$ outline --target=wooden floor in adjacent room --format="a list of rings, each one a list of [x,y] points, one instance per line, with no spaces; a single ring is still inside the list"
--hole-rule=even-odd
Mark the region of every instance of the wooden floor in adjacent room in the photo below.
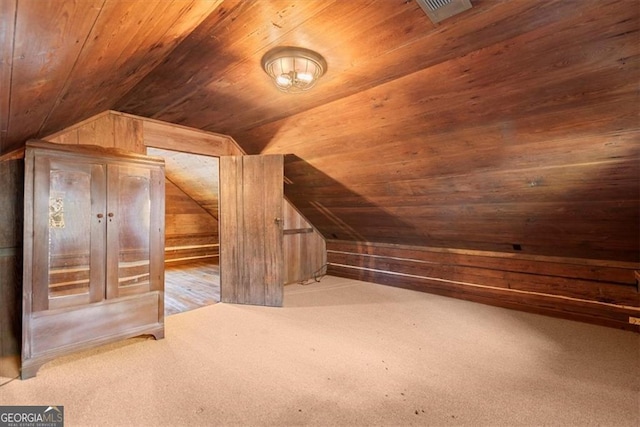
[[[185,264],[173,265],[169,264],[165,266],[165,316],[192,310],[201,307],[213,304],[220,301],[220,282],[219,265],[215,264],[210,261],[196,261]]]

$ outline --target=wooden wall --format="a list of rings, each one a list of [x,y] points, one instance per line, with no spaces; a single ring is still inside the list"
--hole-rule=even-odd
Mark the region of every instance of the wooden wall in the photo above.
[[[22,151],[14,155],[10,154],[0,157],[0,215],[2,219],[0,223],[0,376],[9,377],[16,377],[19,372],[21,337],[22,265],[22,226],[24,166],[23,155]]]
[[[107,111],[42,139],[55,143],[95,145],[116,148],[138,153],[145,154],[144,132],[143,127],[143,122],[144,121]]]
[[[0,81],[12,90],[0,91],[0,146],[14,148],[29,136],[39,136],[110,107],[148,117],[229,134],[250,154],[295,154],[285,162],[286,197],[324,236],[337,240],[390,244],[498,255],[487,258],[522,260],[522,264],[478,269],[541,277],[525,283],[534,290],[507,290],[520,280],[474,278],[468,283],[499,288],[490,299],[497,304],[507,304],[509,295],[519,294],[520,306],[546,306],[534,293],[555,295],[554,311],[564,300],[567,286],[530,257],[557,260],[579,284],[601,283],[597,276],[572,276],[575,258],[583,265],[640,267],[640,148],[639,139],[640,11],[635,0],[473,0],[472,10],[433,26],[415,1],[276,0],[272,1],[224,0],[217,11],[214,4],[182,9],[177,2],[154,1],[155,8],[114,1],[88,3],[68,0],[64,8],[32,2],[0,1],[7,25],[0,28]],[[231,138],[110,111],[99,134],[108,134],[99,144],[109,144],[119,132],[132,133],[133,150],[140,148],[139,131],[144,144],[178,150],[242,154]],[[275,44],[295,44],[301,41],[324,56],[330,67],[314,89],[299,97],[278,93],[259,66],[261,57]],[[395,274],[398,266],[383,267],[385,282],[403,286],[410,276]],[[604,287],[597,305],[606,315],[610,287]],[[484,294],[481,286],[456,288],[463,298],[477,290],[479,299]],[[89,124],[90,120],[78,126],[78,134],[64,136],[74,142]],[[425,278],[435,274],[432,269],[411,274]],[[174,24],[193,31],[190,36],[176,31]],[[591,288],[586,288],[583,300],[592,300]],[[122,116],[135,124],[122,125]],[[401,251],[397,258],[413,258]]]
[[[150,147],[211,156],[244,155],[244,151],[228,136],[113,111],[106,111],[82,122],[44,138],[51,142],[75,144],[92,144],[119,148],[140,153],[146,153],[146,148]],[[215,257],[219,252],[217,228],[217,220],[209,216],[188,200],[188,195],[178,189],[171,183],[167,181],[167,216],[166,220],[167,234],[165,257],[170,262],[185,261],[199,257]],[[313,278],[315,273],[322,271],[326,257],[324,239],[320,233],[308,223],[289,201],[285,200],[284,225],[287,230],[284,238],[285,262],[285,273],[286,283],[295,283]]]
[[[640,298],[636,263],[576,258],[542,256],[485,251],[329,240],[327,244],[328,272],[335,275],[422,291],[515,309],[631,330],[640,331]]]
[[[219,248],[218,221],[197,203],[170,181],[166,181],[165,188],[166,205],[165,210],[165,262],[173,264],[199,260],[206,260],[218,264]]]
[[[229,137],[178,126],[112,111],[106,111],[82,122],[49,136],[43,139],[53,142],[69,144],[86,144],[106,146],[146,154],[147,146],[215,156],[236,154],[240,152]],[[219,248],[217,219],[210,215],[183,191],[167,180],[165,184],[166,192],[166,200],[165,261],[171,263],[186,262],[198,259],[208,259],[217,262]]]
[[[313,227],[289,202],[285,200],[284,207],[284,234],[283,243],[285,263],[285,284],[297,283],[316,278],[326,274],[326,244],[324,239]]]
[[[214,156],[227,155],[240,155],[242,151],[229,136],[223,135],[198,130],[187,127],[108,110],[41,139],[56,143],[97,145],[122,149],[128,151],[145,154],[147,146]]]

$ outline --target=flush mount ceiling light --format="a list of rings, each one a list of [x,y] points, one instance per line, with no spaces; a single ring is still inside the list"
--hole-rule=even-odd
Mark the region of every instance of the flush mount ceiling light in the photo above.
[[[265,71],[273,80],[277,88],[283,92],[292,93],[297,93],[305,91],[313,87],[319,78],[326,72],[327,64],[324,58],[317,53],[308,49],[296,47],[278,47],[267,52],[262,59],[262,67]]]

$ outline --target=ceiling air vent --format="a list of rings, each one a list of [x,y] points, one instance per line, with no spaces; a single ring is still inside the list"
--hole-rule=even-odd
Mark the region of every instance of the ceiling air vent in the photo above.
[[[471,8],[472,6],[470,0],[416,0],[418,4],[424,11],[426,13],[433,23],[438,23],[444,20]]]

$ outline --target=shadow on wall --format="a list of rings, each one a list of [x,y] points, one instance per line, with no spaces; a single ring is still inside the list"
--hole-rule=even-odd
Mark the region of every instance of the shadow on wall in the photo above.
[[[284,191],[285,195],[322,234],[327,239],[333,239],[359,241],[370,241],[370,237],[362,227],[376,227],[383,234],[390,230],[410,230],[414,234],[418,234],[419,230],[415,229],[408,223],[395,216],[358,194],[354,192],[297,156],[288,153],[284,160],[285,186]],[[358,221],[351,221],[352,215],[340,215],[335,212],[335,208],[345,209],[352,207],[354,211],[366,210],[367,216],[358,217]],[[304,182],[301,186],[295,179],[288,178],[287,172],[295,163],[296,169],[295,176],[304,175]],[[349,206],[337,205],[330,202],[337,199],[350,199]]]
[[[371,198],[363,197],[296,155],[285,156],[285,194],[320,231],[328,239],[332,239],[518,253],[522,254],[637,262],[640,257],[638,241],[640,234],[640,179],[640,152],[625,139],[617,143],[611,139],[600,142],[604,145],[619,144],[618,148],[593,148],[608,151],[598,154],[598,161],[575,161],[550,165],[544,163],[524,164],[517,168],[501,169],[497,167],[477,169],[461,174],[415,178],[416,186],[404,188],[401,182],[382,183]],[[380,164],[379,173],[385,174],[384,165]]]

